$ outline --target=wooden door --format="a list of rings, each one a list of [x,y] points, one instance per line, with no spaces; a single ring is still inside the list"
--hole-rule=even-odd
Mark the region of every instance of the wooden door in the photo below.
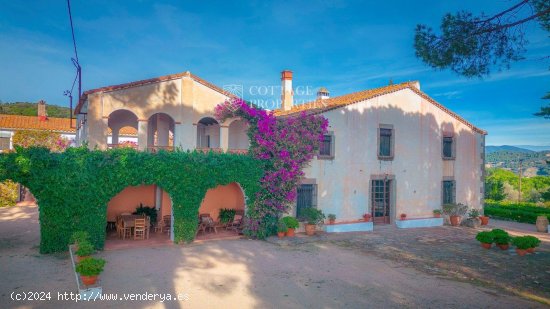
[[[371,203],[372,217],[374,223],[378,223],[389,224],[390,220],[391,184],[391,180],[379,179],[381,180],[371,180]]]

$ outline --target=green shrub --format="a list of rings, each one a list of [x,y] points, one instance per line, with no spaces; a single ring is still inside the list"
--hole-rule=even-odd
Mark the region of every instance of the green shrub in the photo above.
[[[537,237],[529,235],[525,236],[524,236],[530,243],[530,247],[528,248],[534,248],[539,246],[541,242]]]
[[[284,233],[288,231],[288,227],[286,225],[283,220],[279,220],[277,227],[277,232],[282,233]]]
[[[79,262],[76,266],[76,272],[84,276],[96,276],[100,274],[103,270],[106,263],[107,262],[103,259],[97,258],[93,258],[89,257],[91,258],[86,258]]]
[[[490,232],[492,232],[494,236],[494,243],[502,245],[509,244],[511,238],[507,232],[501,229],[494,229]]]
[[[236,210],[234,209],[226,209],[224,208],[219,210],[219,219],[220,223],[228,223],[233,221],[236,213]]]
[[[433,209],[433,214],[435,215],[439,215],[437,214],[441,215],[442,214],[442,210],[440,209],[435,209],[434,211]]]
[[[512,244],[518,248],[518,249],[525,250],[533,247],[531,247],[531,246],[533,242],[528,236],[521,236],[517,237],[514,237],[512,240]]]
[[[208,190],[218,186],[236,182],[242,187],[249,205],[255,202],[257,194],[261,188],[259,180],[263,174],[263,162],[247,155],[208,152],[160,151],[156,153],[142,152],[130,148],[112,149],[106,151],[90,150],[84,147],[70,148],[63,152],[51,152],[45,148],[17,148],[15,152],[0,154],[0,181],[11,179],[29,188],[39,202],[40,232],[40,253],[66,251],[72,234],[76,231],[86,231],[90,237],[90,241],[96,249],[104,248],[107,205],[112,198],[129,186],[156,185],[164,190],[172,199],[174,242],[190,242],[195,238],[198,221],[198,209]],[[276,220],[274,221],[272,234],[276,229]]]
[[[494,239],[494,235],[492,232],[488,231],[481,231],[483,232],[479,232],[476,236],[476,240],[477,240],[482,243],[493,243]]]
[[[15,206],[17,201],[18,191],[18,185],[12,181],[8,180],[5,181],[1,182],[0,183],[0,207]]]
[[[498,202],[487,200],[485,203],[484,214],[493,218],[515,221],[534,224],[538,216],[546,216],[550,221],[550,208],[543,206],[535,206],[535,204],[529,203],[520,203]]]
[[[90,243],[90,237],[88,233],[84,231],[77,231],[73,233],[71,237],[71,240],[73,244],[80,244],[86,242]]]
[[[289,216],[286,216],[281,219],[287,227],[288,228],[290,228],[295,229],[299,227],[299,223],[297,219],[293,217]]]
[[[335,221],[336,219],[336,215],[334,214],[328,214],[327,218],[332,221]]]
[[[316,225],[322,222],[325,218],[325,216],[321,210],[314,208],[311,207],[306,209],[303,212],[304,217],[306,220],[308,224],[314,224]]]
[[[85,241],[78,243],[78,250],[74,253],[78,256],[88,256],[94,253],[95,251],[93,246],[90,242],[86,241]]]

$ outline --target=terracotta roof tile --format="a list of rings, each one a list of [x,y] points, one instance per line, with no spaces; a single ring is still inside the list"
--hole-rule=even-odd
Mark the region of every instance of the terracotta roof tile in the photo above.
[[[487,132],[476,127],[472,124],[434,100],[414,86],[415,82],[406,82],[399,84],[395,84],[382,87],[352,93],[322,100],[317,99],[317,100],[294,106],[290,111],[284,111],[280,109],[274,111],[275,116],[282,117],[295,114],[302,112],[306,112],[309,114],[317,114],[349,105],[405,89],[409,89],[461,122],[480,134],[487,134]]]
[[[75,134],[76,130],[74,126],[76,121],[73,118],[73,127],[71,128],[69,124],[71,119],[67,118],[58,118],[48,117],[46,121],[40,121],[38,116],[28,116],[14,115],[0,114],[0,129],[21,130],[41,130],[71,134]],[[133,136],[137,136],[137,129],[130,127],[125,127],[120,130],[120,135]],[[109,134],[112,132],[109,128]]]
[[[74,127],[75,123],[75,119],[73,119],[73,128],[70,127],[70,118],[54,118],[50,117],[44,121],[40,121],[38,116],[30,116],[12,115],[0,114],[0,129],[8,129],[31,130],[43,130],[64,133],[74,133],[77,131]]]

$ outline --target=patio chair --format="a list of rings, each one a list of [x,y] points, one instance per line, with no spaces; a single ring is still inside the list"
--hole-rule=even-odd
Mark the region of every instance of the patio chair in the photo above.
[[[238,232],[242,229],[243,217],[242,215],[235,215],[233,221],[226,226],[226,230],[232,230],[236,232]]]
[[[134,224],[134,240],[139,239],[145,239],[146,231],[146,219],[135,219]]]
[[[214,231],[217,234],[216,223],[210,215],[211,214],[201,214],[200,217],[200,224],[201,222],[203,226],[202,227],[205,232],[209,229]]]
[[[124,225],[124,221],[119,217],[117,217],[116,225],[117,233],[118,237],[124,239],[127,237],[131,237],[131,227],[127,227]]]

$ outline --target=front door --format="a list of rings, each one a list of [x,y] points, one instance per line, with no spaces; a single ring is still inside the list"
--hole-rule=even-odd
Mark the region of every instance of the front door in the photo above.
[[[391,184],[391,180],[379,179],[381,180],[371,180],[371,193],[372,217],[374,223],[390,224],[390,204],[391,190],[390,192]]]

